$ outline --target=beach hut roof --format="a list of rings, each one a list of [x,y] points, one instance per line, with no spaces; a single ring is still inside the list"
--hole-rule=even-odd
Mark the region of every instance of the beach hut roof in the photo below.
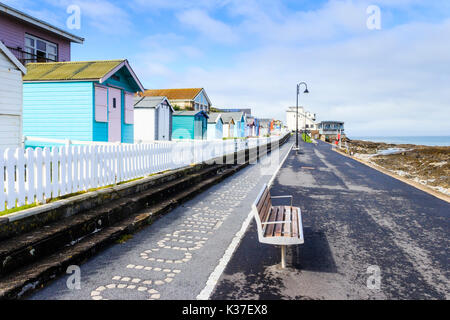
[[[149,89],[140,94],[143,96],[165,96],[169,99],[173,100],[177,100],[186,99],[191,100],[195,98],[200,92],[202,88],[182,88],[178,89]]]
[[[176,111],[172,114],[175,116],[196,116],[198,114],[202,113],[205,117],[209,118],[208,114],[204,111],[203,110],[195,111],[188,111],[182,110],[184,111]]]
[[[221,113],[211,113],[207,114],[209,115],[208,123],[217,123],[219,120],[223,122],[222,118]]]
[[[230,113],[222,113],[222,117],[223,123],[233,123],[233,124],[235,123],[233,117]]]
[[[27,75],[23,77],[24,82],[59,81],[97,81],[102,84],[123,67],[127,69],[140,91],[145,90],[126,59],[121,60],[106,60],[96,61],[74,62],[63,62],[41,63],[31,63],[27,64]]]
[[[24,74],[28,73],[27,72],[26,68],[23,65],[13,54],[0,40],[0,51],[2,51],[11,62]]]
[[[244,116],[244,112],[226,112],[226,114],[230,115],[233,119],[235,123],[238,122],[240,122],[243,116]]]
[[[141,97],[137,96],[136,98],[135,96],[135,102],[134,107],[137,108],[156,108],[160,106],[165,100],[170,107],[171,108],[173,112],[174,111],[167,97]]]

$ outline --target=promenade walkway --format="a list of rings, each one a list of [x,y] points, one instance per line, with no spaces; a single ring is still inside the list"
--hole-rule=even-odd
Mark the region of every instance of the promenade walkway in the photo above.
[[[124,243],[113,245],[80,267],[80,289],[71,289],[66,284],[71,275],[61,277],[33,295],[29,299],[92,299],[96,300],[109,299],[195,299],[202,293],[204,298],[212,288],[207,282],[210,276],[217,267],[224,256],[231,256],[226,251],[236,234],[241,228],[243,223],[248,217],[253,202],[263,184],[270,180],[278,168],[279,163],[287,153],[292,144],[292,138],[279,150],[274,151],[264,158],[258,164],[250,165],[159,219]]]
[[[276,178],[271,193],[275,195],[290,194],[294,196],[294,205],[302,208],[305,245],[291,246],[287,251],[288,269],[280,270],[280,249],[270,245],[260,244],[257,240],[256,225],[252,223],[220,279],[211,299],[450,299],[449,233],[450,229],[450,204],[333,151],[329,145],[319,141],[318,145],[301,143],[302,155],[291,152]]]

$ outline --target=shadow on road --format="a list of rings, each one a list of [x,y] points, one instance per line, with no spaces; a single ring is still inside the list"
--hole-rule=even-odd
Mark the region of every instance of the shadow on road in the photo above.
[[[304,235],[305,243],[302,245],[298,245],[289,247],[288,252],[290,260],[290,267],[300,270],[304,270],[317,272],[336,273],[337,269],[328,241],[324,232],[320,231],[315,231],[309,227],[304,227]]]

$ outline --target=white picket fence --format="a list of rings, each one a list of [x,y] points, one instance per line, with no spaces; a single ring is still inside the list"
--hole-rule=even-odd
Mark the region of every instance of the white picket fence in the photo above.
[[[42,203],[48,200],[70,194],[115,184],[146,176],[150,174],[161,172],[207,161],[224,155],[280,140],[281,136],[268,138],[259,138],[243,140],[186,141],[180,142],[165,142],[136,144],[86,145],[69,145],[60,147],[28,149],[23,148],[0,150],[0,211],[33,203]]]

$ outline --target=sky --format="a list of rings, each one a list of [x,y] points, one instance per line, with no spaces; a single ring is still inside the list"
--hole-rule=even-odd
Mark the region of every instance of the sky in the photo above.
[[[215,108],[251,108],[255,116],[285,120],[287,107],[296,105],[296,84],[302,82],[307,82],[309,94],[299,93],[299,104],[317,115],[318,120],[344,120],[347,136],[387,136],[450,135],[450,0],[444,0],[251,0],[131,0],[125,1],[103,0],[0,0],[11,6],[84,38],[84,44],[72,44],[72,61],[79,61],[127,58],[145,88],[204,87]],[[71,14],[66,11],[71,4],[80,7],[80,29],[68,29],[67,20]],[[379,19],[369,10],[369,6],[376,6],[380,11]],[[368,27],[368,22],[376,21],[379,28]]]

